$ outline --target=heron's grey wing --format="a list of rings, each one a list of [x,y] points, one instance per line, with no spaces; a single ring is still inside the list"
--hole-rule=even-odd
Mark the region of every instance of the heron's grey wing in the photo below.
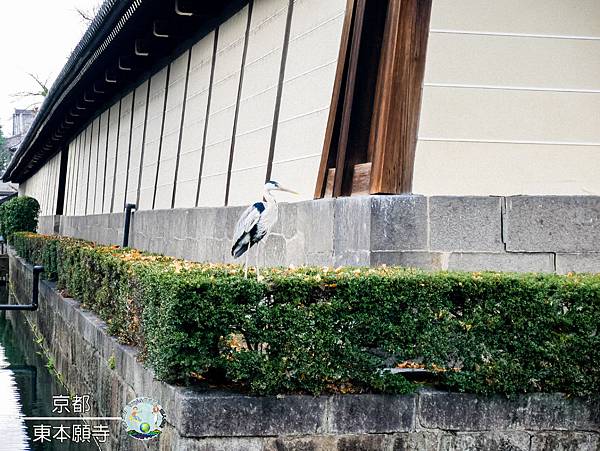
[[[243,235],[250,232],[252,229],[258,222],[260,218],[260,213],[253,204],[243,212],[235,226],[234,233],[233,237],[234,243]]]
[[[254,204],[246,209],[241,216],[238,221],[235,228],[234,233],[231,253],[234,258],[238,258],[246,252],[250,248],[252,239],[251,234],[252,229],[259,223],[261,216],[261,209],[257,208],[257,204]]]

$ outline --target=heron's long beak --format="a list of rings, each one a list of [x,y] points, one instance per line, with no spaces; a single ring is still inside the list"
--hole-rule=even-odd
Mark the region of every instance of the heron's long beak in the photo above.
[[[281,191],[292,193],[292,194],[299,195],[300,193],[291,189],[284,187],[280,185],[279,185],[278,189]]]

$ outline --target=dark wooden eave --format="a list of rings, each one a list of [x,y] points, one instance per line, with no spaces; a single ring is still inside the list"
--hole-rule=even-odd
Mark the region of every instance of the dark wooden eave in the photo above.
[[[3,176],[4,181],[22,182],[32,176],[51,158],[59,152],[99,114],[117,99],[157,71],[242,8],[249,0],[229,0],[206,2],[191,0],[106,0],[99,12],[52,87],[32,125]]]

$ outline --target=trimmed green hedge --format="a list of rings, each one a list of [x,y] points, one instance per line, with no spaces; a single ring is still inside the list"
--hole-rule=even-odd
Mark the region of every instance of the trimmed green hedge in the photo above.
[[[25,196],[19,196],[11,199],[0,206],[0,234],[6,239],[10,240],[10,236],[15,232],[23,231],[34,232],[37,230],[40,206],[37,200],[31,197]]]
[[[286,393],[367,392],[409,393],[416,385],[386,369],[398,366],[422,366],[436,373],[438,384],[455,390],[479,393],[563,392],[575,395],[596,395],[600,386],[600,275],[559,275],[429,272],[397,268],[329,269],[323,268],[265,269],[261,282],[252,277],[244,279],[240,266],[197,264],[115,247],[103,247],[73,239],[18,233],[12,238],[17,253],[32,262],[46,265],[46,274],[108,322],[110,332],[123,341],[140,347],[146,362],[164,381],[188,383],[199,380],[212,384],[232,386],[258,394]]]

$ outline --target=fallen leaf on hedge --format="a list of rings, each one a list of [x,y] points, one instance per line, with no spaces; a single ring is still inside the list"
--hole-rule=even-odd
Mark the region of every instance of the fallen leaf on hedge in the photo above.
[[[399,368],[420,369],[424,369],[426,365],[408,360],[397,364],[396,367]]]

